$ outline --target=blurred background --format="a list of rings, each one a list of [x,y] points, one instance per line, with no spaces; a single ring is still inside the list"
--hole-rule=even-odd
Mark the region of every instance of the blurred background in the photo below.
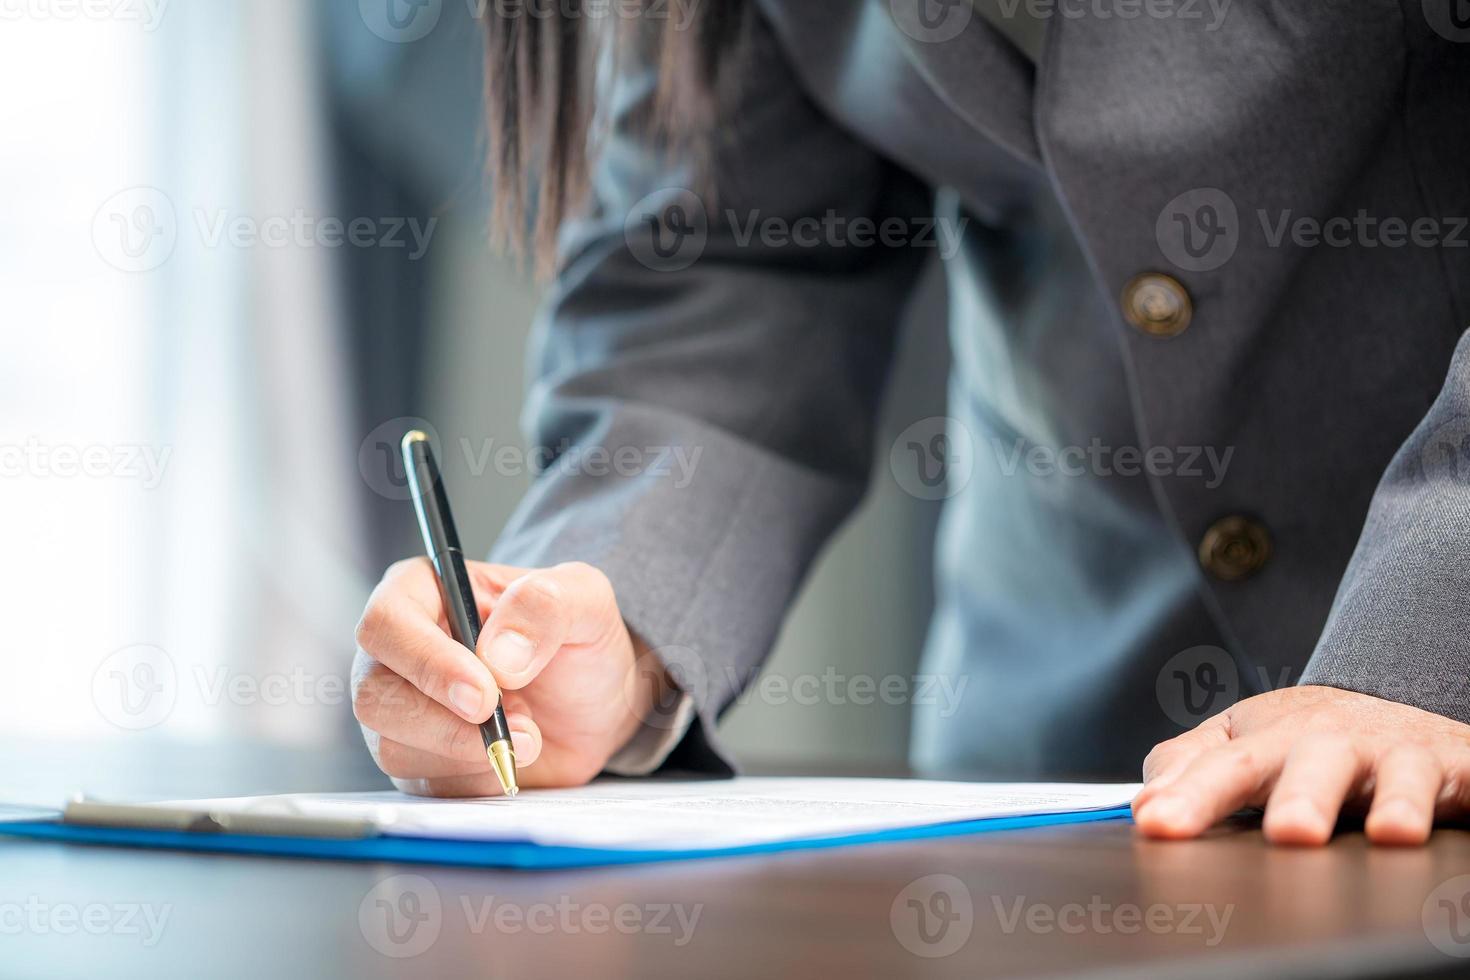
[[[368,593],[387,563],[418,551],[411,506],[392,451],[404,429],[426,423],[437,435],[467,550],[485,553],[532,478],[519,426],[526,346],[537,308],[537,287],[514,263],[487,250],[480,31],[475,0],[100,0],[90,5],[21,0],[0,9],[0,214],[0,318],[6,343],[0,374],[0,499],[8,558],[1,567],[0,726],[14,756],[0,800],[54,802],[54,794],[82,789],[119,796],[368,787],[382,782],[362,745],[346,694],[353,628]],[[758,689],[726,715],[721,734],[740,761],[754,767],[838,772],[902,766],[908,735],[908,707],[876,699],[801,699],[789,690],[800,677],[912,676],[930,610],[929,544],[939,503],[907,495],[888,472],[888,446],[912,422],[944,413],[940,384],[946,361],[937,273],[916,299],[875,454],[872,494],[826,554],[793,611],[768,670],[782,682]],[[321,786],[324,764],[337,786]]]

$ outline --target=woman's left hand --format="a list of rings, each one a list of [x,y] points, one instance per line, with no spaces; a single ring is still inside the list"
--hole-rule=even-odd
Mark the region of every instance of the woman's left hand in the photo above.
[[[1366,834],[1374,844],[1418,845],[1426,841],[1435,820],[1470,817],[1470,726],[1413,707],[1335,688],[1304,686],[1270,692],[1242,701],[1189,732],[1156,746],[1144,762],[1145,787],[1133,803],[1135,823],[1144,834],[1160,838],[1192,838],[1242,807],[1265,807],[1263,830],[1268,840],[1278,844],[1321,845],[1330,839],[1340,811],[1367,806]]]

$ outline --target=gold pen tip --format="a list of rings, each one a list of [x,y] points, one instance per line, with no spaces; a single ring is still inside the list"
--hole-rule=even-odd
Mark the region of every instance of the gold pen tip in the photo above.
[[[487,748],[487,755],[495,772],[504,793],[511,798],[516,796],[519,788],[517,784],[514,752],[508,740],[500,740],[491,743]]]
[[[402,445],[405,448],[416,443],[428,441],[428,435],[421,430],[414,429],[408,432],[403,436]]]

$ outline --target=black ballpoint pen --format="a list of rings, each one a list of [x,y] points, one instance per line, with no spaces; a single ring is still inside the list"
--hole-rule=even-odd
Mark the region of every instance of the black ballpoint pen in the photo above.
[[[454,637],[474,655],[482,624],[440,473],[427,437],[422,431],[414,430],[404,436],[401,448],[410,489],[424,542],[438,579],[449,626]],[[488,758],[506,795],[514,798],[518,791],[512,742],[501,699],[497,698],[493,715],[479,727]]]

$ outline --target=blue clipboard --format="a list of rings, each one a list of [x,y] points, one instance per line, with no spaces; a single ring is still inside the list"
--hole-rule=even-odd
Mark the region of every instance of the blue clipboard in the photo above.
[[[406,863],[531,870],[546,870],[739,856],[824,849],[924,839],[944,838],[1015,829],[1130,819],[1130,808],[1124,806],[1100,810],[1031,816],[993,818],[832,837],[719,848],[668,850],[618,850],[541,845],[528,841],[473,841],[382,835],[346,839],[230,833],[202,833],[187,831],[75,825],[56,819],[0,822],[0,836],[92,845],[317,859]]]

